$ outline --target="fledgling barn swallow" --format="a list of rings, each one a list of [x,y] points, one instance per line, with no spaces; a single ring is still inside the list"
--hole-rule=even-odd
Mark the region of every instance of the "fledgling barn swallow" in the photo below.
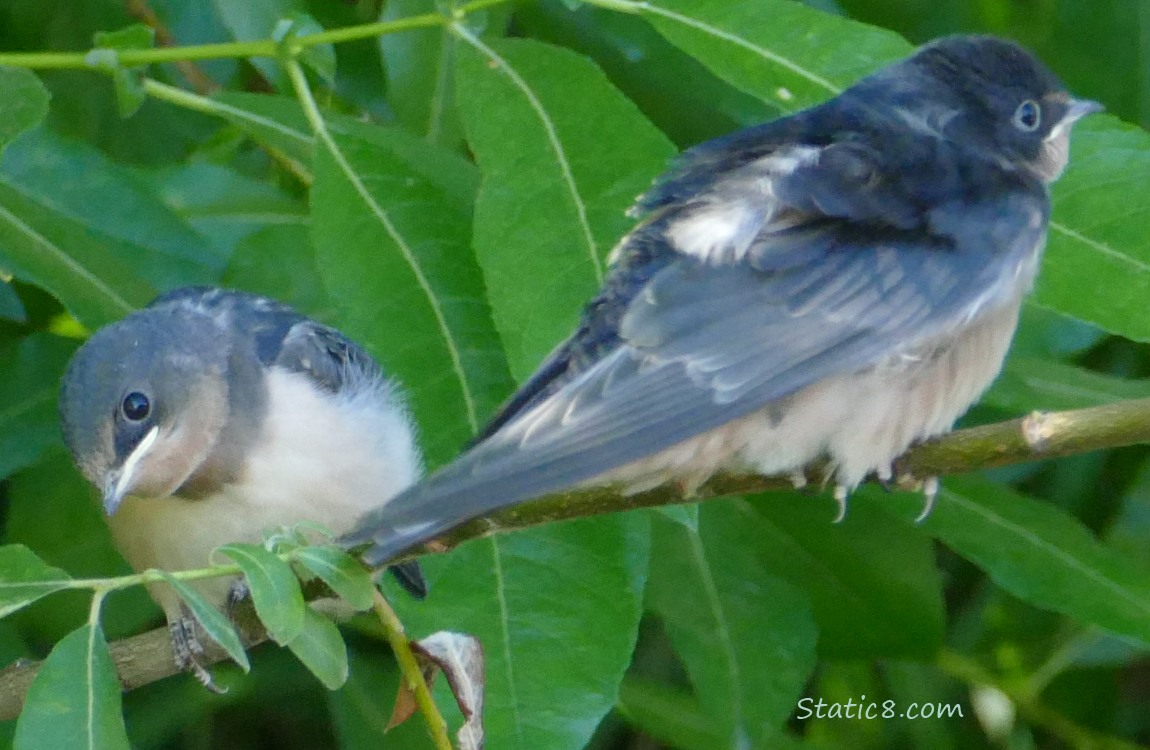
[[[422,463],[407,408],[398,390],[367,352],[336,330],[312,320],[271,299],[217,288],[195,287],[171,291],[143,309],[97,331],[73,356],[62,383],[60,410],[66,442],[80,471],[99,489],[115,544],[136,571],[157,568],[170,571],[206,567],[212,549],[232,541],[258,542],[268,530],[305,521],[318,522],[337,535],[349,530],[360,515],[408,486],[422,474]],[[155,583],[148,590],[168,618],[178,665],[211,687],[211,675],[195,661],[198,646],[189,613],[167,583]],[[225,604],[232,581],[216,578],[188,582],[215,605]],[[394,571],[416,596],[425,588],[418,568],[406,564]]]
[[[460,458],[366,515],[342,541],[376,565],[469,519],[566,488],[612,483],[633,491],[675,480],[690,490],[720,470],[795,473],[822,457],[829,461],[839,501],[870,474],[889,479],[892,461],[915,442],[947,431],[999,373],[1044,246],[1050,210],[1048,187],[1066,167],[1071,126],[1100,105],[1072,98],[1044,64],[1014,43],[984,35],[941,38],[857,83],[822,105],[691,148],[636,203],[640,224],[616,246],[606,284],[584,311],[576,332],[550,355]]]

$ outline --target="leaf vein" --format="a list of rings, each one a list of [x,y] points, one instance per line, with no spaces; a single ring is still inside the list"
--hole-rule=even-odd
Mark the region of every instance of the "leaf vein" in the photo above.
[[[577,213],[579,227],[596,275],[596,281],[600,284],[604,281],[603,262],[599,256],[587,213],[587,208],[578,189],[569,160],[554,123],[540,100],[530,86],[508,62],[495,51],[460,25],[456,24],[452,27],[462,38],[495,63],[524,95],[539,118],[560,169],[562,183],[570,196],[571,202]]]

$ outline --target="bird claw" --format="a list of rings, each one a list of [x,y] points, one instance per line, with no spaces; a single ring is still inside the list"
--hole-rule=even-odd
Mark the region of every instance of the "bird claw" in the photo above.
[[[210,671],[201,664],[197,657],[202,657],[205,652],[196,632],[196,621],[185,612],[176,620],[169,623],[169,630],[177,668],[192,675],[204,687],[214,694],[224,694],[228,690],[216,684]]]
[[[236,622],[236,610],[239,605],[251,597],[251,592],[249,587],[243,578],[235,578],[229,587],[225,602],[225,613],[230,621]]]
[[[836,484],[834,490],[833,496],[838,506],[838,512],[832,523],[837,524],[842,522],[845,518],[847,512],[849,492],[846,486],[840,484]]]
[[[934,507],[940,487],[939,480],[937,477],[928,477],[922,481],[921,488],[925,499],[925,503],[922,510],[915,520],[915,524],[920,524],[928,518]]]

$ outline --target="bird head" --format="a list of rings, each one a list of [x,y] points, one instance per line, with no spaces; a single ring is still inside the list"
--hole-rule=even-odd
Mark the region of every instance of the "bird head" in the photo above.
[[[165,497],[176,491],[201,467],[217,442],[228,417],[228,343],[218,323],[210,315],[191,315],[170,309],[144,309],[98,331],[77,352],[64,375],[59,407],[65,440],[79,469],[102,493],[104,510],[111,516],[126,496]]]
[[[1004,166],[1026,170],[1047,184],[1056,180],[1065,167],[1069,156],[1069,137],[1072,126],[1084,116],[1104,109],[1098,102],[1072,97],[1054,73],[1033,55],[1013,42],[995,37],[971,35],[945,37],[928,44],[902,63],[884,70],[877,76],[887,83],[901,78],[916,83],[903,89],[911,95],[904,100],[911,109],[945,111],[947,138],[982,153]]]

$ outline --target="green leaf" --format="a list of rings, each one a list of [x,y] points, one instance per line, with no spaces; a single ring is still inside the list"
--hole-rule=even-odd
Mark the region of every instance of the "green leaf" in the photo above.
[[[483,180],[475,210],[475,247],[513,374],[521,380],[534,370],[540,359],[574,329],[580,309],[595,295],[605,274],[605,256],[632,224],[624,212],[674,155],[674,147],[589,61],[568,51],[525,40],[484,41],[469,35],[459,47],[457,90],[468,141],[482,170]]]
[[[727,738],[722,730],[701,708],[698,701],[694,696],[654,680],[627,676],[620,687],[619,710],[631,725],[646,735],[678,750],[711,750],[724,746]]]
[[[351,136],[336,136],[336,153],[324,148],[317,151],[312,196],[312,231],[321,275],[332,299],[340,303],[336,318],[342,330],[377,354],[386,370],[404,382],[423,432],[425,452],[434,464],[455,453],[511,388],[499,343],[491,323],[483,285],[468,246],[468,215],[445,192],[410,168],[389,150]]]
[[[418,718],[388,729],[394,701],[401,679],[394,661],[388,658],[381,658],[377,648],[369,652],[356,648],[356,640],[348,644],[350,674],[346,683],[338,690],[326,692],[331,722],[341,750],[369,750],[380,746],[382,737],[386,734],[387,748],[398,750],[424,750],[429,744],[426,725]],[[449,706],[450,697],[446,696],[437,703],[442,706]],[[437,692],[443,691],[444,681],[440,680]]]
[[[10,283],[0,279],[0,319],[18,323],[27,323],[27,312],[21,299]]]
[[[924,658],[933,655],[942,644],[944,629],[942,586],[931,539],[920,530],[891,523],[888,515],[867,502],[852,502],[843,523],[831,523],[836,511],[832,500],[824,495],[816,498],[791,492],[769,494],[751,504],[736,504],[755,543],[754,548],[764,568],[809,596],[819,630],[819,652],[823,658]],[[910,495],[921,504],[921,494]]]
[[[289,195],[275,186],[252,178],[219,164],[192,163],[152,170],[140,170],[136,174],[148,183],[149,189],[198,234],[214,246],[209,255],[233,263],[236,246],[248,236],[263,229],[284,228],[306,237],[302,228],[308,226],[307,204],[298,198]]]
[[[46,562],[76,578],[92,578],[125,575],[132,572],[114,547],[99,503],[92,488],[76,469],[62,446],[48,449],[35,464],[13,475],[5,484],[7,500],[3,542],[25,544]],[[90,614],[90,593],[79,590],[60,592],[35,606],[12,615],[24,632],[34,633],[38,643],[51,643],[61,639]],[[101,616],[101,625],[109,636],[115,638],[137,633],[154,622],[157,608],[141,585],[117,593]]]
[[[1026,497],[980,477],[949,478],[944,484],[935,508],[922,527],[949,547],[981,568],[1001,587],[1024,601],[1150,644],[1150,572],[1100,543],[1077,520],[1050,504]],[[875,501],[900,508],[900,515],[911,519],[919,510],[906,498],[892,496]]]
[[[206,634],[226,651],[230,658],[246,672],[250,671],[250,663],[243,645],[229,619],[210,604],[192,587],[165,571],[157,570],[176,592],[203,628]]]
[[[661,618],[673,648],[684,663],[703,707],[724,737],[723,746],[760,745],[789,717],[815,665],[815,647],[818,635],[806,596],[789,584],[770,575],[754,553],[761,541],[755,535],[746,510],[732,503],[708,503],[700,507],[698,533],[656,516],[652,557],[660,563],[653,567],[647,593],[648,606]]]
[[[401,129],[376,125],[342,115],[324,113],[328,129],[337,136],[349,136],[387,151],[404,163],[406,168],[437,187],[461,210],[470,212],[479,181],[478,172],[472,164],[452,151],[427,142]],[[260,142],[279,150],[306,168],[311,166],[314,143],[312,130],[296,101],[288,97],[234,93],[225,93],[215,98],[223,107],[221,115]]]
[[[62,748],[98,748],[102,750],[129,749],[129,744],[121,712],[121,685],[102,630],[99,625],[87,624],[68,635],[54,647],[29,687],[23,710],[18,720],[14,747],[20,750],[56,750]]]
[[[484,647],[487,668],[486,733],[488,747],[578,750],[585,747],[599,721],[615,704],[619,683],[632,658],[640,614],[641,594],[645,582],[649,547],[647,514],[622,514],[598,519],[585,519],[469,542],[448,555],[423,559],[431,590],[428,599],[417,603],[397,591],[390,599],[410,633],[434,632],[450,622],[450,629],[479,637]]]
[[[232,261],[223,278],[224,285],[245,290],[288,302],[297,309],[320,320],[334,320],[335,313],[325,289],[317,281],[319,274],[314,251],[305,222],[304,226],[272,225],[257,230],[240,240],[234,250]]]
[[[150,300],[160,290],[177,286],[215,281],[226,259],[214,256],[211,246],[149,192],[129,171],[114,164],[91,147],[38,130],[21,138],[7,150],[0,172],[0,266],[54,294],[85,326],[96,327],[120,317]]]
[[[654,508],[655,512],[674,522],[684,525],[688,530],[697,531],[698,525],[698,505],[693,504],[685,505],[681,504],[661,506]]]
[[[49,93],[37,76],[29,70],[4,67],[0,67],[0,91],[4,92],[3,102],[0,106],[0,153],[18,135],[40,123],[48,115]]]
[[[21,138],[6,152],[0,172],[5,182],[40,204],[80,223],[91,230],[123,241],[130,247],[118,250],[119,258],[128,263],[157,288],[166,289],[179,285],[212,283],[229,260],[226,253],[217,251],[175,210],[162,201],[153,187],[132,170],[113,161],[93,147],[80,141],[61,137],[46,129],[40,129]]]
[[[640,107],[646,116],[676,144],[694,144],[779,114],[779,110],[720,80],[700,63],[669,42],[638,14],[610,11],[603,7],[588,7],[575,15],[553,3],[536,3],[515,6],[516,35],[536,37],[590,56],[601,66],[615,85]]]
[[[983,403],[1014,412],[1023,412],[1037,408],[1045,410],[1067,410],[1101,405],[1121,400],[1150,397],[1150,381],[1125,379],[1046,359],[1010,357],[1003,371],[983,398]]]
[[[307,608],[304,626],[299,634],[286,645],[306,667],[330,690],[337,690],[347,681],[349,673],[347,650],[338,628],[333,622],[311,608]]]
[[[789,0],[757,0],[753,2],[731,2],[727,0],[660,0],[630,4],[668,39],[732,85],[784,110],[794,111],[822,102],[882,65],[910,53],[911,46],[895,33],[818,11]]]
[[[235,543],[221,546],[216,550],[232,559],[242,570],[251,594],[256,611],[272,639],[280,645],[285,645],[298,636],[304,627],[307,609],[297,579],[287,563],[257,544]]]
[[[101,237],[81,223],[70,219],[24,195],[0,179],[0,267],[23,280],[44,288],[63,303],[75,317],[88,327],[95,328],[124,316],[155,296],[156,289],[139,276],[136,270],[116,256],[115,250],[128,247],[108,237]]]
[[[0,545],[0,619],[49,594],[67,587],[72,578],[64,571],[48,565],[23,544]]]
[[[455,103],[454,72],[456,37],[444,27],[413,30],[400,34],[386,34],[379,37],[379,47],[386,67],[387,83],[387,99],[394,109],[400,122],[410,131],[426,137],[429,142],[451,146],[458,144],[462,138],[462,129]],[[384,5],[380,21],[391,21],[437,11],[437,0],[392,0]]]
[[[726,742],[722,732],[700,707],[697,698],[657,681],[629,676],[621,685],[619,711],[630,724],[647,736],[660,742],[660,746],[680,750],[711,750],[731,746]],[[784,750],[808,746],[780,733],[768,733],[769,739],[754,747]]]
[[[1150,180],[1150,134],[1109,117],[1095,115],[1075,127],[1069,170],[1053,189],[1055,210],[1048,235],[1048,247],[1036,288],[1036,301],[1059,311],[1096,324],[1105,330],[1141,341],[1150,341],[1150,319],[1144,302],[1150,294],[1150,238],[1144,230],[1150,213],[1142,203],[1131,203],[1129,196],[1137,195]]]
[[[17,470],[34,463],[48,447],[61,444],[57,399],[60,379],[77,344],[74,340],[65,339],[48,334],[38,333],[23,338],[16,342],[4,342],[0,347],[0,371],[4,374],[0,381],[0,478],[7,477]]]
[[[372,607],[375,589],[370,574],[360,564],[341,549],[334,546],[313,546],[301,549],[293,553],[293,559],[297,561],[309,571],[321,579],[342,598],[358,611],[368,610]]]

